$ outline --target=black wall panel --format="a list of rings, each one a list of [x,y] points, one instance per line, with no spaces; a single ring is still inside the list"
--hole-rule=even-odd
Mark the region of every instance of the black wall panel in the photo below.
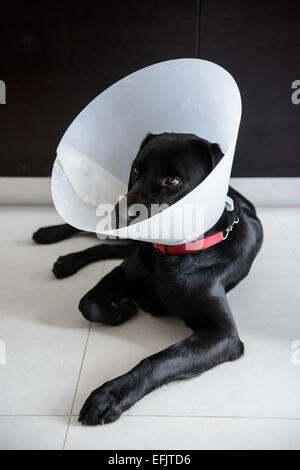
[[[300,1],[267,0],[259,1],[245,0],[241,1],[235,0],[222,1],[218,0],[201,0],[200,45],[200,57],[217,62],[231,72],[240,87],[243,104],[243,115],[233,170],[233,176],[250,176],[283,177],[300,176],[300,105],[293,104],[291,98],[293,91],[291,87],[293,81],[300,79]]]
[[[149,1],[135,0],[94,1],[72,0],[50,0],[38,1],[28,0],[20,2],[11,1],[1,6],[0,51],[1,56],[0,79],[5,81],[7,90],[7,103],[0,106],[0,132],[1,176],[44,176],[50,174],[56,148],[62,135],[69,124],[86,104],[108,86],[129,73],[156,62],[181,57],[194,57],[196,49],[196,0],[153,0]]]
[[[199,57],[214,61],[228,69],[235,77],[240,87],[243,101],[243,117],[233,172],[233,176],[300,176],[300,104],[292,104],[292,82],[300,79],[300,1],[259,0],[115,0],[111,2],[74,0],[46,0],[42,2],[29,1],[11,1],[1,6],[0,51],[0,80],[5,80],[7,92],[6,105],[0,105],[0,134],[1,176],[45,176],[50,174],[58,142],[71,121],[86,104],[108,86],[120,78],[142,67],[164,60],[183,57]]]

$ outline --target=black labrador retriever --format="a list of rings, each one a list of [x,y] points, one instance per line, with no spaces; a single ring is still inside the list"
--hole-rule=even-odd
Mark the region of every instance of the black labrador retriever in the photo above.
[[[243,354],[243,347],[225,294],[240,282],[248,273],[253,261],[261,246],[263,238],[263,230],[253,205],[230,186],[228,194],[235,201],[234,220],[230,220],[230,213],[225,208],[220,220],[204,235],[205,239],[221,231],[224,235],[222,241],[202,250],[178,255],[165,253],[149,242],[134,242],[130,244],[101,244],[78,253],[73,253],[58,259],[53,268],[56,277],[61,278],[71,275],[87,264],[98,260],[126,258],[122,264],[114,269],[81,299],[79,308],[84,317],[91,322],[101,322],[111,325],[119,325],[133,316],[139,307],[154,315],[173,315],[182,319],[194,332],[191,336],[158,353],[144,359],[135,367],[125,374],[107,382],[98,388],[89,396],[80,412],[79,421],[92,425],[108,423],[117,420],[121,414],[148,393],[166,383],[196,376],[226,361],[235,360]],[[223,155],[218,144],[212,144],[192,134],[163,133],[158,135],[148,134],[142,143],[131,169],[128,192],[128,205],[142,203],[148,207],[155,203],[171,205],[201,183],[218,163]],[[38,230],[33,237],[37,243],[52,243],[66,238],[79,231],[65,224]]]

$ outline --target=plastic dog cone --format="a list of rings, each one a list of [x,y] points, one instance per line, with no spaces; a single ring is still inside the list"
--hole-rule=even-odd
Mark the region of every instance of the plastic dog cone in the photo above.
[[[71,124],[64,135],[58,147],[52,175],[52,196],[57,211],[67,223],[79,229],[96,233],[102,238],[125,238],[174,245],[188,242],[200,237],[216,223],[224,210],[241,115],[241,99],[237,84],[227,71],[214,63],[198,59],[179,59],[154,64],[129,75],[112,85],[87,105]],[[147,132],[157,134],[165,132],[182,133],[192,133],[211,142],[219,144],[224,154],[223,158],[202,183],[175,204],[145,220],[114,230],[110,226],[111,211],[120,198],[126,194],[131,165]]]

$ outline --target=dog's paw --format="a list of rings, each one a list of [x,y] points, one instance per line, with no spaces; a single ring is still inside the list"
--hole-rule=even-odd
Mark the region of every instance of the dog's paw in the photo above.
[[[53,267],[52,271],[56,278],[60,279],[65,278],[74,274],[82,267],[78,264],[78,261],[75,254],[68,254],[70,255],[60,256],[53,266]]]
[[[117,326],[128,320],[137,313],[138,307],[135,301],[126,298],[113,300],[107,299],[101,299],[101,297],[95,297],[93,293],[92,294],[88,293],[80,300],[79,309],[82,314],[88,321],[104,323],[113,326]]]
[[[61,225],[52,226],[41,228],[34,233],[32,237],[32,238],[36,243],[41,244],[48,244],[55,243],[64,239],[66,234],[66,228],[65,223]]]
[[[109,307],[109,311],[110,315],[113,320],[112,325],[118,325],[122,323],[130,318],[137,313],[138,308],[137,304],[134,300],[123,298],[125,299],[118,299],[112,302]]]
[[[106,383],[97,389],[89,396],[81,410],[78,421],[86,425],[100,425],[113,422],[117,420],[125,409],[124,405],[122,405],[122,401],[124,402],[126,398],[122,392],[122,385],[120,382],[121,377]]]
[[[53,234],[51,228],[49,227],[44,227],[46,228],[41,228],[34,232],[32,238],[37,244],[45,244],[52,243]]]

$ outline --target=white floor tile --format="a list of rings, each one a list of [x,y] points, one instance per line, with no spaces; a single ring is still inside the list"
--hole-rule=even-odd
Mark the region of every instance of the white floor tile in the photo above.
[[[0,232],[0,243],[5,249],[1,250],[1,272],[0,295],[1,301],[0,324],[0,340],[6,343],[6,365],[0,365],[0,414],[4,415],[21,414],[66,414],[70,412],[71,407],[88,333],[89,325],[82,317],[77,308],[80,297],[100,278],[99,273],[91,273],[57,281],[50,271],[60,245],[36,246],[30,239],[32,232],[40,225],[59,223],[59,219],[52,208],[1,208],[1,225],[6,228]],[[77,243],[75,238],[68,241],[67,253]],[[102,269],[100,264],[98,271]]]
[[[250,275],[255,277],[275,277],[279,275],[286,275],[291,276],[300,274],[300,266],[295,256],[288,243],[280,224],[282,209],[272,208],[258,208],[257,212],[263,224],[264,236],[263,244],[261,249],[251,268]],[[294,208],[295,215],[298,211],[298,208]]]
[[[172,449],[181,450],[192,449],[217,450],[221,449],[230,450],[274,450],[294,449],[299,451],[300,445],[300,420],[289,420],[221,418],[187,418],[153,417],[149,418],[141,417],[123,417],[117,422],[107,425],[95,427],[83,427],[72,418],[66,442],[66,449],[81,449],[85,450],[110,449],[144,449],[157,450]]]
[[[68,417],[22,417],[18,416],[10,417],[0,417],[0,450],[62,450],[66,433],[68,421]]]
[[[93,324],[90,335],[88,346],[82,371],[74,408],[73,413],[78,414],[83,403],[89,394],[97,387],[106,381],[126,372],[137,364],[141,359],[162,349],[187,336],[191,332],[177,319],[155,318],[143,312],[138,312],[138,314],[126,323],[117,327],[112,327]],[[171,415],[177,410],[172,407]],[[156,409],[150,412],[156,414]]]
[[[265,239],[262,250],[255,261],[249,276],[229,294],[229,301],[246,349],[245,356],[236,362],[225,364],[195,379],[165,386],[141,400],[117,422],[103,427],[88,428],[78,425],[74,415],[67,439],[67,448],[158,448],[299,448],[300,421],[290,418],[300,418],[300,366],[292,363],[292,343],[300,338],[300,251],[298,241],[300,225],[300,208],[259,208],[258,212],[264,225]],[[86,236],[76,237],[54,245],[38,246],[31,241],[31,235],[38,227],[60,223],[60,219],[51,207],[2,207],[0,241],[1,246],[0,321],[0,340],[5,341],[7,353],[7,365],[0,365],[0,416],[0,432],[0,448],[61,448],[85,350],[90,325],[81,316],[77,308],[80,297],[121,261],[95,263],[68,279],[57,281],[51,273],[52,264],[59,256],[97,244],[97,239]],[[189,335],[190,331],[180,321],[170,318],[155,318],[140,311],[135,318],[117,328],[92,324],[72,415],[77,414],[89,393],[104,382],[127,371],[148,355],[158,351]],[[47,415],[65,415],[60,417]]]
[[[298,288],[300,278],[290,278],[284,294],[288,297],[288,307],[281,291],[283,279],[279,278],[266,285],[256,292],[247,290],[247,281],[244,281],[243,289],[238,295],[238,287],[230,296],[230,303],[236,318],[241,337],[245,344],[245,356],[237,361],[224,364],[194,379],[177,383],[172,383],[153,392],[145,397],[125,413],[133,415],[241,416],[254,417],[300,417],[300,396],[298,392],[300,385],[300,365],[294,365],[291,360],[293,350],[291,346],[294,340],[300,339],[299,322],[299,312],[300,292]],[[78,414],[80,408],[91,391],[106,381],[126,372],[143,358],[187,336],[191,332],[179,322],[173,319],[154,318],[142,312],[125,324],[116,328],[97,325],[92,328],[73,414]]]
[[[186,382],[173,383],[150,394],[125,413],[131,415],[241,416],[252,417],[300,417],[300,396],[298,392],[300,385],[300,365],[294,365],[291,360],[294,350],[290,347],[294,341],[300,339],[300,273],[299,266],[277,222],[273,209],[261,209],[260,213],[265,227],[265,243],[267,255],[261,264],[259,275],[252,271],[248,277],[229,294],[229,301],[240,332],[241,338],[245,344],[245,357],[233,363],[228,363],[210,371],[202,376]],[[190,331],[182,324],[171,318],[154,318],[140,311],[137,317],[132,318],[128,323],[116,328],[108,328],[101,325],[93,325],[75,403],[74,414],[78,414],[81,406],[91,391],[106,381],[126,372],[143,358],[189,335]],[[283,260],[286,264],[286,270],[280,266]],[[109,263],[106,263],[105,272],[109,271]],[[276,234],[272,243],[272,231]],[[273,252],[269,245],[273,243]]]
[[[6,275],[0,289],[1,306],[0,329],[0,337],[6,346],[6,365],[0,365],[0,414],[4,415],[19,414],[65,414],[69,413],[75,390],[88,333],[88,324],[81,316],[77,308],[78,299],[89,287],[92,281],[86,277],[79,281],[65,281],[63,287],[53,280],[28,277],[17,275]]]
[[[82,250],[100,243],[95,235],[79,234],[69,239],[56,243],[48,245],[38,245],[32,239],[32,235],[38,228],[63,223],[62,219],[58,216],[54,209],[46,206],[36,207],[0,207],[1,227],[5,227],[5,230],[1,229],[0,236],[1,244],[7,248],[1,251],[1,271],[15,274],[19,269],[25,274],[29,272],[35,273],[41,276],[53,278],[51,271],[54,263],[59,257],[70,253]],[[81,274],[101,274],[102,265],[98,261],[82,269]]]
[[[299,242],[300,222],[300,208],[285,208],[285,210],[282,209],[277,213],[282,231],[285,235],[288,241],[291,248],[297,259],[300,268],[300,246]]]

